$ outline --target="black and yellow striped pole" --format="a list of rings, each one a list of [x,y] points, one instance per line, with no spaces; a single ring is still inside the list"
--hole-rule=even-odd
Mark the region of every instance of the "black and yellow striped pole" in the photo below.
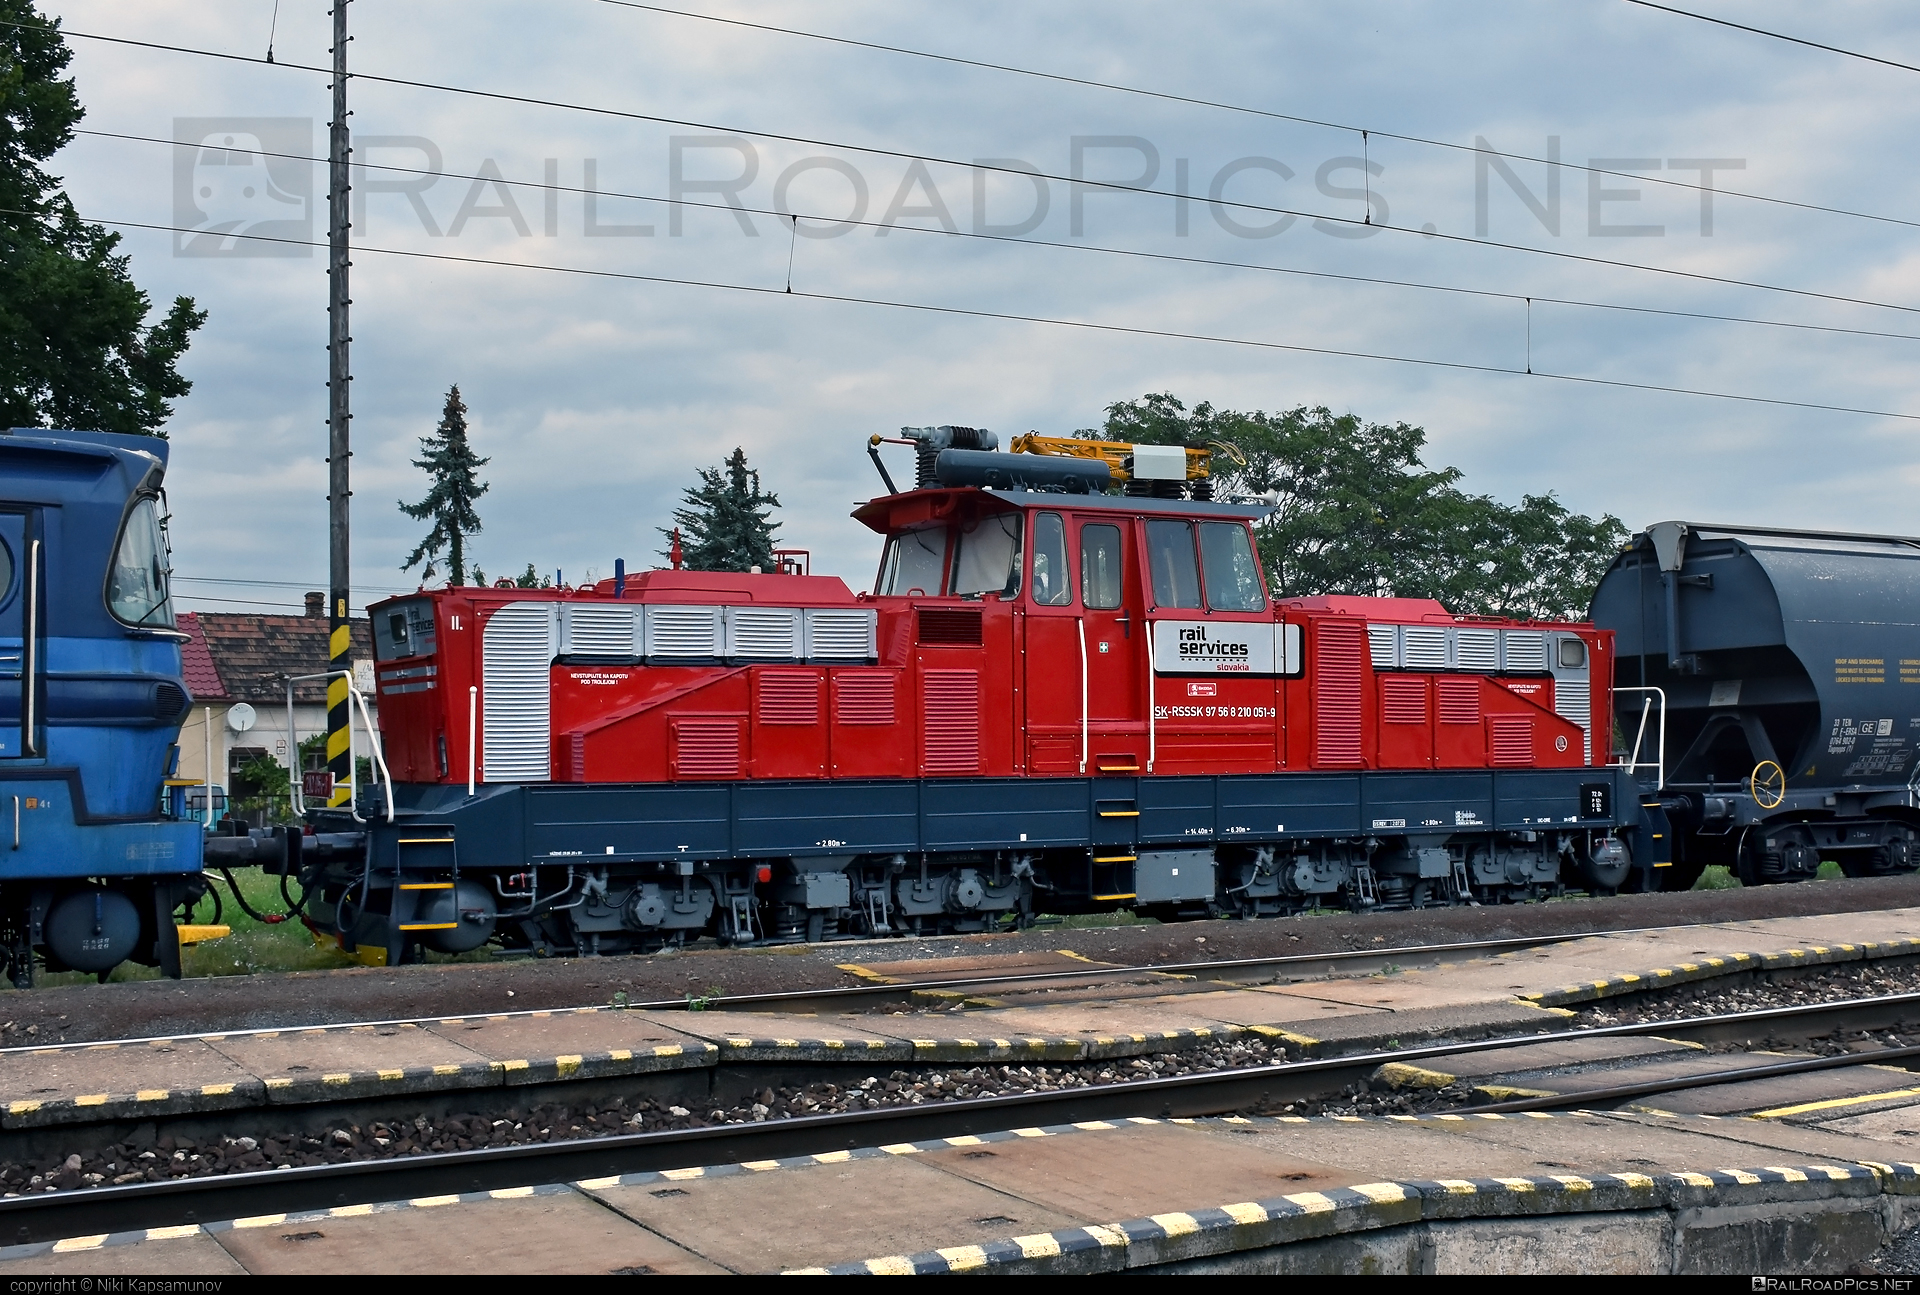
[[[347,0],[333,0],[333,113],[329,134],[329,625],[329,671],[351,671],[351,631],[349,617],[349,460],[350,388],[348,309],[350,150],[347,104]],[[350,798],[353,768],[350,747],[349,677],[328,678],[327,767],[334,777],[329,806],[344,806]]]

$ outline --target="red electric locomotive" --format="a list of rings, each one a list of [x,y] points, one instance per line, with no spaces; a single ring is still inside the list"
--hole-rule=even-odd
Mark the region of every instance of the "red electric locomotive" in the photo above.
[[[1010,454],[973,428],[908,429],[920,463],[915,489],[889,491],[852,514],[885,540],[874,591],[855,594],[837,577],[655,570],[578,589],[454,588],[389,600],[372,607],[387,784],[365,790],[353,812],[313,812],[306,853],[283,864],[308,883],[310,919],[402,958],[415,946],[462,950],[492,939],[542,952],[611,952],[711,936],[731,943],[985,928],[1032,916],[1130,906],[1157,916],[1272,915],[1324,904],[1403,906],[1535,897],[1569,884],[1607,890],[1626,879],[1640,807],[1626,771],[1608,765],[1612,635],[1589,626],[1456,617],[1431,600],[1352,597],[1271,600],[1250,529],[1269,505],[1211,499],[1204,450],[1022,439]]]

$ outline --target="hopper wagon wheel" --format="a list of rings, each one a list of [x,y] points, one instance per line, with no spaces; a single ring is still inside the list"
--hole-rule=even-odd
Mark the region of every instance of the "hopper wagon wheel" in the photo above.
[[[1775,809],[1784,802],[1786,787],[1786,777],[1780,765],[1771,760],[1764,760],[1756,765],[1750,776],[1749,789],[1757,805],[1763,809]]]

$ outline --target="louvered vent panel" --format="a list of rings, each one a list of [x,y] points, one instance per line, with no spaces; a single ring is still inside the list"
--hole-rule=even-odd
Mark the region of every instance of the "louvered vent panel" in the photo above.
[[[565,646],[568,656],[630,660],[639,654],[635,628],[636,608],[621,606],[573,606],[567,610],[567,641]]]
[[[1459,669],[1487,673],[1497,673],[1499,669],[1499,631],[1490,629],[1473,629],[1463,628],[1455,631],[1456,647],[1456,663]]]
[[[1438,671],[1448,668],[1448,630],[1443,626],[1401,626],[1403,649],[1402,667],[1412,670]]]
[[[1399,664],[1398,649],[1399,627],[1390,625],[1368,625],[1367,633],[1372,665],[1377,670],[1388,670],[1397,668]]]
[[[1548,668],[1547,659],[1546,636],[1540,631],[1508,631],[1503,633],[1504,645],[1504,660],[1503,669],[1507,672],[1545,672]]]
[[[1481,718],[1480,703],[1481,681],[1476,678],[1441,678],[1436,681],[1439,717],[1443,724],[1478,724]]]
[[[647,607],[645,619],[646,656],[650,658],[716,658],[722,655],[720,608],[713,607],[683,606],[652,604]]]
[[[1385,722],[1400,724],[1425,724],[1427,720],[1427,682],[1425,678],[1405,675],[1392,675],[1382,679],[1382,712]]]
[[[1554,710],[1556,714],[1581,728],[1583,733],[1583,758],[1591,763],[1591,688],[1587,678],[1556,678],[1554,685]]]
[[[482,754],[485,779],[490,782],[547,780],[550,775],[550,669],[554,654],[551,610],[546,604],[508,604],[489,618],[483,633],[483,721]]]
[[[771,725],[812,725],[818,723],[820,676],[812,672],[763,670],[758,674],[758,718],[761,723]]]
[[[682,778],[736,776],[740,773],[741,759],[740,725],[738,720],[727,718],[688,718],[674,721],[672,725],[674,745],[673,763],[676,776]]]
[[[974,609],[921,608],[917,615],[917,642],[924,645],[954,645],[959,646],[980,645],[982,641],[982,612]]]
[[[837,674],[834,686],[836,723],[843,725],[892,725],[895,721],[895,675],[889,672]]]
[[[870,661],[877,656],[877,612],[873,610],[811,609],[805,613],[808,659],[820,661]]]
[[[929,670],[923,676],[923,717],[926,772],[930,774],[970,774],[979,769],[979,696],[977,672],[968,670]]]
[[[1524,766],[1533,764],[1533,741],[1534,725],[1532,717],[1513,715],[1494,715],[1488,717],[1489,732],[1492,763],[1497,766]]]
[[[1315,762],[1323,766],[1360,764],[1362,759],[1361,731],[1363,638],[1360,626],[1335,622],[1321,622],[1316,631],[1314,672]]]
[[[795,660],[802,656],[802,613],[797,609],[734,606],[726,609],[726,657],[738,660]]]

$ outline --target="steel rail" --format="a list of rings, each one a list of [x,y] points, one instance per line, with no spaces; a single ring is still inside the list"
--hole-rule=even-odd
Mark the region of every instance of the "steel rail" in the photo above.
[[[1456,1109],[1452,1113],[1461,1115],[1502,1114],[1608,1105],[1635,1098],[1824,1070],[1908,1060],[1920,1057],[1920,1046],[1908,1046],[1718,1071],[1704,1074],[1618,1085],[1564,1094],[1512,1100]]]
[[[0,1199],[0,1241],[19,1243],[331,1208],[342,1205],[472,1192],[714,1164],[763,1160],[1027,1127],[1137,1117],[1197,1117],[1313,1099],[1367,1078],[1381,1065],[1590,1038],[1745,1029],[1770,1021],[1881,1021],[1906,1015],[1920,1020],[1920,992],[1724,1015],[1525,1034],[1038,1093],[967,1099],[695,1129],[654,1132],[54,1192]],[[1813,1070],[1919,1055],[1920,1048],[1902,1048],[1787,1064]],[[1592,1092],[1551,1099],[1565,1106],[1595,1105],[1606,1099]]]
[[[416,1017],[291,1024],[73,1042],[48,1042],[0,1047],[0,1056],[222,1038],[240,1038],[289,1032],[429,1024],[463,1018],[511,1019],[572,1011],[717,1011],[796,1007],[824,1002],[901,998],[920,991],[959,990],[1051,982],[1088,982],[1143,974],[1182,975],[1338,964],[1347,969],[1373,962],[1400,962],[1452,953],[1500,951],[1547,946],[1598,937],[1677,932],[1715,925],[1709,922],[1676,925],[1612,929],[1424,945],[1180,963],[1140,965],[1116,964],[1084,968],[831,987],[722,996],[703,1009],[693,1009],[689,998],[524,1009],[441,1013]],[[1734,966],[1728,975],[1757,969]]]

